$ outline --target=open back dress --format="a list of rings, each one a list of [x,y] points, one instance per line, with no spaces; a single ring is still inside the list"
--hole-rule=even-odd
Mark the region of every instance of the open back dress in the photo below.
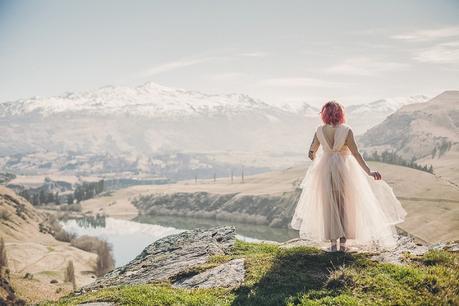
[[[318,242],[334,240],[345,237],[350,245],[365,247],[377,247],[390,248],[396,245],[396,230],[394,225],[403,221],[406,213],[395,196],[391,187],[383,180],[375,180],[363,170],[346,145],[346,139],[350,129],[348,125],[342,124],[336,127],[332,144],[329,143],[324,134],[324,126],[318,126],[316,134],[322,148],[322,153],[317,156],[309,167],[301,184],[302,192],[296,207],[291,223],[293,229],[299,230],[300,238]]]

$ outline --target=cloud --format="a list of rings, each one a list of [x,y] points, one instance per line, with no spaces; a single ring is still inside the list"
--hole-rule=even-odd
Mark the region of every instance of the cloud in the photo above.
[[[259,51],[257,52],[252,52],[240,53],[239,56],[252,57],[264,57],[268,55],[268,53],[266,52]]]
[[[179,60],[166,63],[153,67],[149,68],[140,74],[144,77],[148,77],[173,70],[195,65],[211,61],[217,59],[216,57],[205,57],[207,58],[185,59]]]
[[[449,64],[455,64],[459,63],[459,41],[452,41],[454,42],[449,42],[437,44],[429,48],[419,51],[414,57],[414,59],[420,62],[430,63]]]
[[[155,66],[141,72],[140,75],[142,77],[149,77],[166,72],[182,68],[213,61],[218,60],[229,60],[234,59],[239,56],[240,57],[264,57],[269,54],[266,52],[256,51],[258,52],[252,52],[240,53],[235,55],[229,56],[213,56],[200,58],[182,59],[175,61],[169,62]]]
[[[220,81],[225,81],[232,80],[244,77],[246,77],[246,74],[238,72],[226,72],[228,73],[223,73],[212,75],[209,77],[212,79]]]
[[[348,59],[339,64],[330,67],[325,70],[325,72],[333,74],[353,75],[358,76],[372,76],[376,75],[380,73],[392,71],[401,70],[409,66],[403,63],[392,62],[386,61],[378,61],[368,58],[362,57],[360,58],[354,58]]]
[[[401,40],[409,41],[413,42],[422,41],[430,41],[438,39],[445,38],[455,37],[459,36],[459,26],[455,26],[453,27],[447,27],[435,29],[426,30],[422,30],[409,33],[402,34],[391,36],[391,38]]]
[[[329,81],[313,78],[291,77],[293,78],[274,78],[262,80],[257,84],[261,86],[282,87],[287,87],[291,88],[298,87],[322,87],[331,88],[342,87],[345,85],[342,83]]]

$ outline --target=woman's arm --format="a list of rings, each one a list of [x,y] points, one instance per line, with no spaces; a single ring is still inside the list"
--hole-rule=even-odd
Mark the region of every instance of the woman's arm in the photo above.
[[[314,160],[315,158],[316,153],[320,145],[320,143],[316,133],[315,133],[311,144],[310,147],[308,155],[311,160]]]
[[[359,164],[366,173],[371,176],[376,180],[380,180],[382,178],[381,174],[377,171],[372,172],[360,153],[356,144],[352,130],[349,130],[346,140],[345,144],[346,144],[353,155],[356,159]]]

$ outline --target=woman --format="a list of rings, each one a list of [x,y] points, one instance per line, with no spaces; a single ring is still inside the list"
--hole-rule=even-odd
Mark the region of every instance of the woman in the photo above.
[[[309,158],[313,161],[301,184],[303,190],[297,205],[291,224],[292,228],[298,230],[301,238],[317,242],[322,241],[331,241],[330,251],[337,251],[337,239],[340,243],[339,251],[346,251],[346,241],[360,248],[377,247],[392,248],[396,243],[396,231],[394,225],[403,221],[406,213],[395,196],[390,186],[382,180],[381,174],[376,171],[371,171],[359,152],[354,137],[352,130],[345,122],[344,109],[339,103],[333,101],[327,103],[322,107],[321,116],[324,125],[317,127],[309,152]],[[315,156],[321,145],[323,153],[319,156]]]

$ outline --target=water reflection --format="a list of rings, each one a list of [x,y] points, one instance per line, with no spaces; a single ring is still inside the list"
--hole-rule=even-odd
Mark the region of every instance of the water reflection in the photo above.
[[[94,236],[107,241],[113,246],[113,254],[117,267],[126,264],[137,256],[147,246],[157,240],[169,235],[182,232],[183,230],[175,228],[158,225],[143,224],[136,222],[111,218],[105,218],[103,222],[92,223],[91,219],[87,220],[73,219],[62,222],[63,229],[68,232],[73,233],[79,236],[85,235]]]
[[[281,242],[298,237],[298,232],[293,230],[278,228],[274,228],[264,225],[256,225],[234,222],[217,220],[205,218],[171,216],[150,216],[144,215],[136,218],[135,221],[142,223],[155,224],[183,229],[206,228],[223,225],[234,225],[236,228],[236,232],[243,240],[260,240]]]
[[[85,235],[94,236],[107,241],[113,246],[113,254],[117,267],[125,264],[136,257],[145,247],[157,240],[169,235],[179,233],[185,230],[197,228],[208,228],[220,225],[234,225],[236,228],[236,238],[247,241],[285,241],[289,239],[297,237],[297,233],[291,230],[271,228],[267,226],[259,225],[253,225],[199,218],[167,216],[140,216],[134,221],[122,220],[101,216],[89,217],[67,220],[62,222],[62,225],[65,230],[78,236]]]

